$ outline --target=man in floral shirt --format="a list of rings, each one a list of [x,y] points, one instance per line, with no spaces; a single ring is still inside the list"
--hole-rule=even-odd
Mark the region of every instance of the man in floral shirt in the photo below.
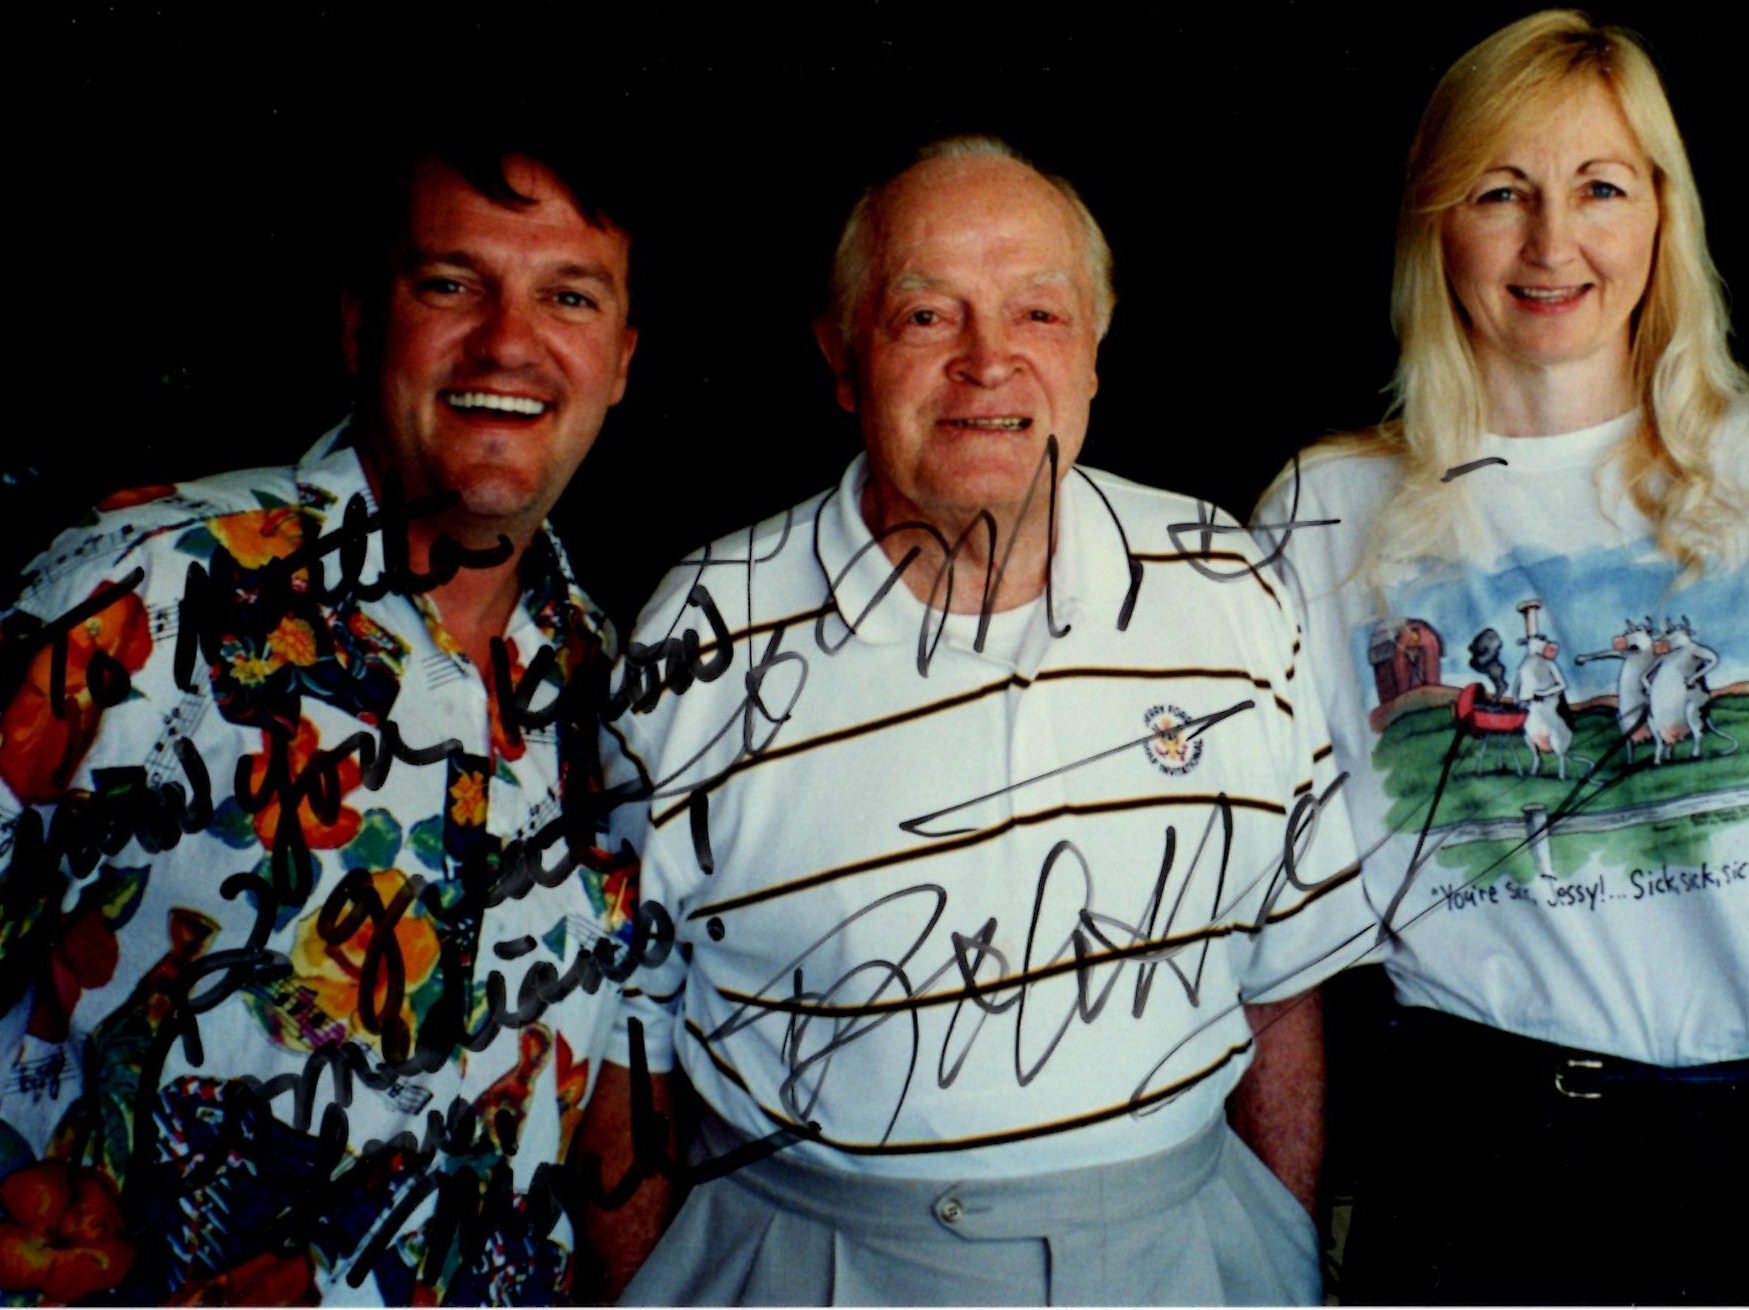
[[[574,1223],[591,1181],[560,1165],[588,1098],[638,923],[634,864],[594,847],[591,795],[599,790],[592,709],[613,652],[611,631],[577,585],[544,520],[623,392],[637,332],[628,322],[628,235],[560,166],[491,151],[420,159],[398,181],[392,248],[345,299],[345,350],[361,381],[360,409],[296,465],[114,495],[35,562],[4,632],[8,677],[0,729],[0,1295],[8,1305],[93,1299],[114,1303],[548,1303],[573,1291]]]

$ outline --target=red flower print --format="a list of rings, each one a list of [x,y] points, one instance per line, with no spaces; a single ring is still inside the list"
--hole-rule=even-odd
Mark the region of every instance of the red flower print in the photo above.
[[[307,1252],[287,1257],[266,1253],[259,1254],[223,1273],[210,1278],[190,1281],[163,1303],[168,1306],[313,1306],[321,1302],[314,1283],[312,1262]]]
[[[150,484],[143,486],[118,490],[98,501],[95,508],[107,512],[133,507],[163,498],[175,492],[175,484]]]
[[[310,797],[305,796],[299,800],[297,814],[308,849],[336,849],[345,845],[357,834],[361,821],[360,812],[343,804],[331,820],[325,821],[316,813]],[[302,720],[293,739],[285,749],[287,777],[301,779],[320,746],[318,731],[308,720]],[[281,822],[281,803],[274,794],[252,818],[258,839],[271,850]],[[259,795],[266,781],[274,748],[272,734],[264,731],[265,751],[250,757],[250,792]],[[348,795],[361,785],[362,773],[355,757],[348,755],[333,766],[340,796]]]
[[[48,987],[38,987],[28,1026],[30,1034],[48,1042],[63,1042],[68,1037],[70,1018],[83,992],[107,984],[113,976],[119,955],[117,934],[97,905],[84,905],[67,918],[50,952]]]
[[[111,679],[116,665],[131,675],[144,667],[152,648],[145,607],[137,595],[128,590],[67,632],[61,713],[57,715],[51,697],[56,662],[55,642],[45,643],[34,655],[17,695],[0,716],[0,775],[24,804],[45,804],[59,799],[98,732],[105,700],[114,701],[118,688],[111,684],[102,698],[91,688],[91,664],[101,655]],[[93,597],[109,584],[100,584]]]
[[[119,1284],[136,1258],[133,1247],[119,1235],[122,1223],[113,1187],[104,1176],[57,1161],[43,1161],[17,1169],[0,1182],[0,1204],[6,1215],[0,1222],[0,1291],[38,1291],[45,1299],[63,1304]]]

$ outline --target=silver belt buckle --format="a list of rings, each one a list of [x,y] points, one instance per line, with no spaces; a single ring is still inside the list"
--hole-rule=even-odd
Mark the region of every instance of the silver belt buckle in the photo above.
[[[1602,1099],[1603,1093],[1599,1091],[1579,1091],[1570,1089],[1565,1085],[1564,1078],[1569,1071],[1582,1069],[1589,1070],[1600,1070],[1603,1066],[1601,1061],[1593,1059],[1569,1058],[1565,1062],[1565,1068],[1557,1068],[1554,1074],[1554,1086],[1560,1094],[1571,1099],[1593,1100]]]

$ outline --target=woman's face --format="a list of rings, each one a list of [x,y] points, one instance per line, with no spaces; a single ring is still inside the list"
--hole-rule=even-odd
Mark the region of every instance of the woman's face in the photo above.
[[[1467,317],[1472,343],[1487,379],[1580,364],[1626,377],[1630,355],[1630,318],[1646,291],[1659,223],[1654,173],[1612,92],[1600,81],[1588,80],[1513,122],[1486,168],[1444,218],[1443,244],[1448,280]]]

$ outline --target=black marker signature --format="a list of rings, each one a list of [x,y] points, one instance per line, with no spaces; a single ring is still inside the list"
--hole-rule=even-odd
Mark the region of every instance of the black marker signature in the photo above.
[[[573,992],[591,993],[665,957],[673,941],[672,925],[659,903],[638,906],[629,947],[604,938],[577,952],[568,969],[533,960],[514,990],[496,968],[479,981],[447,945],[436,973],[444,993],[416,1026],[401,1016],[409,981],[394,929],[416,905],[443,913],[424,878],[415,877],[385,902],[362,870],[336,884],[315,917],[317,934],[332,945],[366,934],[356,1020],[385,1053],[375,1065],[347,1064],[354,1042],[313,1051],[303,1074],[274,1087],[245,1075],[225,1087],[272,1099],[290,1093],[299,1103],[298,1126],[306,1131],[316,1083],[339,1067],[371,1086],[385,1086],[443,1064],[458,1049],[484,1050],[503,1032],[524,1029]],[[28,807],[13,825],[0,906],[9,924],[35,927],[8,945],[3,994],[7,1009],[20,1000],[56,918],[37,909],[60,902],[68,871],[81,877],[134,842],[150,856],[209,826],[214,812],[209,770],[192,740],[179,737],[172,747],[187,780],[149,784],[144,766],[95,770],[93,793],[69,793],[45,825],[44,811]],[[154,1117],[168,1054],[180,1042],[192,1067],[205,1064],[200,1019],[243,990],[271,988],[293,972],[288,957],[268,946],[277,918],[310,897],[318,870],[296,821],[280,824],[269,845],[271,874],[237,873],[223,879],[220,895],[251,909],[244,935],[190,961],[152,1005],[161,1012],[136,1080],[126,1091],[136,1113],[122,1178],[164,1180],[150,1172],[157,1153]],[[340,579],[328,587],[300,579],[298,604],[373,599],[389,591],[417,592],[442,584],[463,567],[486,567],[508,557],[509,545],[472,553],[439,536],[426,574],[408,569],[404,533],[408,519],[442,507],[436,498],[405,507],[393,486],[380,513],[368,513],[362,496],[349,501],[340,528],[250,575],[268,604],[292,605],[294,571],[338,550]],[[305,806],[318,820],[333,821],[344,798],[339,765],[356,755],[365,788],[382,788],[396,762],[419,767],[440,763],[463,749],[457,740],[411,745],[389,717],[293,767],[289,730],[266,729],[267,752],[238,762],[232,797],[246,814],[277,802],[287,816]],[[502,1226],[526,1211],[538,1232],[550,1226],[554,1195],[575,1193],[571,1175],[543,1162],[528,1197],[512,1198],[508,1171],[496,1172],[479,1195],[449,1176],[437,1181],[438,1209],[428,1228],[427,1270],[442,1269],[449,1241],[477,1250],[487,1221]],[[508,850],[500,870],[462,869],[463,909],[472,913],[572,875],[594,829],[595,806],[567,806],[559,818]],[[543,706],[533,704],[557,657],[549,645],[536,652],[524,677],[512,683],[505,644],[493,642],[495,689],[507,733],[547,726],[567,713],[591,722],[598,706],[574,693],[588,683],[578,678]],[[438,1158],[475,1154],[481,1137],[470,1106],[459,1102],[426,1124],[426,1136],[365,1144],[352,1169],[427,1167]],[[68,634],[135,591],[145,574],[139,568],[65,614],[7,643],[8,662],[33,659],[45,645],[53,652],[50,698],[57,717],[65,713]],[[176,673],[180,686],[194,691],[194,656],[213,655],[225,598],[212,576],[193,565],[181,601]],[[126,668],[99,650],[88,665],[91,699],[100,709],[119,704],[132,688]],[[344,1091],[318,1128],[331,1167],[314,1173],[327,1180],[348,1157]],[[383,531],[384,567],[375,582],[362,581],[368,535]],[[416,1195],[433,1190],[423,1173],[397,1174],[397,1185]],[[287,1218],[324,1222],[319,1195]],[[139,1219],[143,1193],[123,1183],[123,1206]],[[563,841],[568,848],[558,870],[547,867],[540,854]],[[511,1152],[513,1129],[501,1116],[488,1126]],[[216,553],[220,576],[238,566],[221,547]],[[376,1241],[393,1240],[394,1224],[377,1228]],[[369,1271],[369,1261],[353,1266],[355,1284]]]
[[[1588,775],[1574,781],[1556,805],[1550,808],[1541,822],[1488,865],[1461,882],[1461,888],[1475,887],[1535,841],[1555,835],[1564,819],[1582,813],[1632,776],[1653,767],[1645,760],[1630,764],[1600,780],[1597,774],[1629,745],[1632,734],[1647,717],[1643,709],[1640,719],[1609,744]],[[1466,738],[1462,725],[1454,721],[1451,740],[1443,758],[1440,776],[1429,799],[1426,814],[1417,835],[1415,849],[1401,881],[1380,919],[1378,939],[1381,945],[1445,903],[1438,899],[1399,924],[1396,917],[1409,891],[1439,846],[1428,844],[1451,770]],[[1362,859],[1370,858],[1399,832],[1392,829]]]
[[[514,1117],[481,1122],[472,1103],[458,1097],[446,1109],[426,1111],[421,1135],[407,1130],[349,1153],[347,1115],[357,1083],[380,1090],[445,1063],[455,1049],[485,1050],[501,1031],[530,1025],[573,991],[595,992],[609,975],[624,976],[640,963],[659,963],[673,932],[646,930],[629,949],[600,939],[562,973],[543,960],[527,968],[512,1007],[507,982],[495,967],[484,980],[487,1015],[472,1031],[460,1028],[461,1016],[472,1010],[468,972],[447,949],[438,968],[444,995],[413,1032],[400,1016],[407,973],[394,928],[415,903],[427,903],[425,880],[415,877],[385,904],[365,870],[355,870],[335,888],[317,914],[318,933],[331,944],[352,940],[367,923],[371,927],[358,989],[361,1026],[381,1041],[380,1059],[347,1041],[310,1051],[301,1071],[270,1078],[243,1075],[226,1096],[253,1097],[264,1107],[291,1096],[290,1124],[300,1132],[316,1127],[326,1161],[310,1174],[314,1194],[269,1225],[269,1239],[305,1239],[329,1211],[324,1195],[337,1207],[355,1181],[392,1166],[400,1195],[347,1275],[355,1287],[371,1271],[374,1259],[430,1194],[439,1198],[425,1240],[438,1251],[422,1266],[433,1279],[444,1267],[452,1242],[467,1262],[483,1237],[508,1223],[527,1223],[538,1236],[587,1203],[609,1208],[626,1202],[640,1178],[628,1178],[609,1191],[579,1167],[541,1161],[529,1191],[517,1202],[507,1163],[496,1164],[483,1194],[472,1171],[436,1172],[442,1160],[477,1157],[489,1149],[488,1132],[507,1158],[516,1152]],[[289,958],[267,946],[280,904],[273,883],[251,872],[227,876],[220,894],[252,904],[252,915],[244,943],[220,947],[191,962],[167,989],[168,1017],[146,1050],[134,1102],[135,1133],[125,1177],[166,1186],[164,1174],[150,1170],[157,1153],[155,1119],[166,1058],[179,1042],[191,1066],[205,1063],[200,1018],[244,990],[270,986],[293,973]],[[332,1094],[318,1126],[312,1124],[316,1090],[326,1080]],[[663,918],[659,905],[640,908],[643,923]],[[124,1181],[123,1204],[139,1206]],[[644,1139],[654,1136],[646,1114],[641,1122]],[[227,1100],[239,1112],[247,1100]]]
[[[1127,966],[1135,969],[1128,1014],[1139,1020],[1149,1008],[1160,966],[1170,968],[1183,1003],[1191,1013],[1205,1008],[1204,970],[1209,949],[1230,934],[1259,932],[1290,886],[1304,892],[1308,900],[1358,875],[1357,865],[1308,882],[1297,867],[1313,837],[1317,816],[1341,787],[1340,780],[1320,795],[1303,797],[1290,818],[1282,855],[1271,868],[1237,880],[1230,873],[1234,835],[1231,802],[1216,801],[1188,859],[1181,861],[1177,827],[1167,826],[1158,870],[1136,914],[1126,917],[1095,908],[1095,872],[1072,841],[1053,844],[1035,881],[1023,952],[1017,966],[995,945],[999,920],[948,932],[946,958],[930,962],[925,955],[951,914],[949,892],[937,883],[923,883],[878,896],[827,930],[778,968],[703,1039],[714,1048],[760,1022],[781,1022],[786,1073],[779,1090],[784,1111],[797,1125],[812,1121],[837,1054],[892,1023],[907,1027],[881,1143],[890,1139],[922,1063],[921,1013],[950,1006],[946,1031],[931,1062],[938,1087],[952,1086],[993,1018],[1008,1016],[1015,1085],[1028,1086],[1045,1069],[1074,1025],[1092,1025],[1106,1009]],[[894,943],[894,954],[857,959],[848,937],[871,918],[915,902],[922,920]],[[1158,1103],[1148,1084],[1186,1043],[1179,1038],[1155,1065],[1130,1103],[1104,1113],[1107,1118]],[[848,969],[835,965],[822,985],[809,983],[808,967],[818,959],[840,960],[848,948],[854,957]],[[1080,1125],[1079,1120],[1016,1130],[1016,1136],[1036,1136]],[[1255,895],[1260,906],[1255,922],[1238,921],[1239,906]],[[1064,877],[1079,891],[1071,906],[1051,890]],[[1046,983],[1067,978],[1074,982],[1068,993],[1044,991]],[[1223,1016],[1243,1003],[1235,997],[1216,997]],[[1193,1076],[1178,1091],[1214,1071],[1212,1067]],[[859,1100],[866,1101],[872,1089],[858,1087]]]
[[[390,592],[415,596],[446,584],[463,568],[486,569],[505,563],[515,553],[511,541],[502,535],[494,546],[480,549],[466,548],[443,532],[437,534],[429,549],[429,571],[421,573],[411,567],[407,528],[416,520],[437,514],[456,502],[458,493],[446,492],[406,502],[398,478],[391,473],[384,480],[380,508],[372,512],[362,491],[349,497],[337,528],[320,533],[285,556],[275,558],[250,573],[251,587],[259,589],[259,603],[286,612],[313,602],[332,606],[378,599]],[[194,678],[196,653],[210,666],[220,663],[229,610],[226,587],[243,572],[231,553],[220,545],[205,566],[196,561],[189,563],[181,599],[173,669],[176,686],[184,691],[198,691]],[[383,563],[376,579],[362,580],[371,535],[380,535]],[[331,585],[323,581],[323,570],[307,567],[338,553],[337,577]]]
[[[46,642],[51,648],[50,678],[48,699],[53,716],[60,720],[67,714],[66,678],[70,632],[134,591],[144,576],[144,568],[137,567],[118,581],[103,586],[90,597],[56,619],[42,626],[19,645],[20,668]],[[131,688],[131,677],[124,665],[99,647],[91,652],[86,672],[87,686],[94,702],[101,708],[109,708],[126,699]],[[17,685],[15,670],[9,669],[1,686],[9,692]]]
[[[1467,462],[1450,468],[1442,475],[1441,483],[1450,483],[1458,478],[1485,467],[1493,465],[1507,466],[1508,462],[1504,457],[1490,456]]]
[[[898,826],[904,831],[923,837],[947,837],[973,831],[969,828],[956,828],[930,832],[924,830],[924,826],[944,816],[1022,789],[1155,740],[1174,737],[1188,742],[1228,717],[1255,707],[1255,701],[1245,700],[1223,709],[1164,728],[1156,728],[1139,737],[967,800],[958,802],[927,814],[903,821]]]
[[[1292,488],[1286,521],[1281,523],[1254,523],[1247,529],[1236,524],[1218,522],[1212,517],[1213,507],[1203,501],[1197,501],[1198,518],[1195,522],[1169,524],[1168,534],[1175,547],[1186,553],[1189,562],[1203,575],[1217,581],[1227,581],[1247,576],[1261,576],[1259,571],[1281,560],[1295,532],[1308,528],[1337,526],[1341,519],[1299,520],[1298,511],[1302,484],[1298,453],[1292,459]],[[1257,561],[1243,563],[1242,567],[1232,570],[1218,569],[1200,557],[1210,553],[1216,534],[1248,534],[1260,543],[1268,541],[1273,543],[1267,554]],[[1194,552],[1186,545],[1182,537],[1193,533],[1200,537],[1200,548]]]
[[[961,978],[949,1037],[958,1032],[967,1044],[954,1058],[945,1042],[935,1072],[943,1087],[953,1082],[986,1017],[1014,1012],[1014,1073],[1021,1086],[1038,1077],[1075,1023],[1092,1024],[1105,1009],[1126,963],[1135,965],[1134,1015],[1145,1012],[1160,964],[1170,967],[1192,1009],[1203,1008],[1202,965],[1214,939],[1236,929],[1222,924],[1175,932],[1197,872],[1220,851],[1209,894],[1214,906],[1222,905],[1231,848],[1231,813],[1223,808],[1224,838],[1212,816],[1168,909],[1168,883],[1178,859],[1176,832],[1168,828],[1158,877],[1134,921],[1093,911],[1092,871],[1072,844],[1060,843],[1040,870],[1020,973],[1012,977],[994,944],[995,919],[968,934],[953,933],[949,956],[913,988],[904,976],[924,937],[895,961],[874,959],[856,967],[888,978],[880,986],[907,1003],[872,1014],[858,1013],[868,1004],[831,1009],[852,975],[833,980],[817,997],[806,992],[799,958],[787,978],[793,1061],[786,1097],[797,1124],[704,1167],[710,1177],[814,1133],[807,1115],[835,1051],[895,1015],[937,1002],[923,994],[943,978]],[[423,1021],[411,1026],[400,1017],[407,979],[393,929],[422,899],[429,885],[417,876],[385,904],[366,875],[355,871],[334,888],[318,915],[321,935],[331,943],[348,941],[367,924],[371,930],[360,989],[362,1023],[382,1044],[383,1062],[351,1071],[367,1085],[427,1070],[458,1047],[482,1050],[502,1033],[534,1022],[562,997],[659,963],[673,945],[673,926],[655,901],[640,906],[636,940],[628,951],[600,943],[562,974],[550,964],[529,969],[514,1000],[497,969],[485,977],[486,1017],[470,1028],[463,1021],[463,972],[447,954],[440,964],[445,996]],[[267,949],[268,934],[281,905],[302,904],[314,888],[315,865],[294,823],[280,825],[271,878],[234,874],[222,887],[227,898],[251,897],[256,911],[245,944],[211,952],[189,970],[166,1041],[184,1040],[193,1063],[200,1063],[198,1017],[246,986],[267,986],[290,971],[285,955]],[[291,572],[333,552],[340,555],[340,580],[319,593],[326,602],[430,589],[465,567],[484,567],[502,555],[433,549],[431,572],[417,575],[405,566],[405,519],[434,511],[430,501],[402,506],[397,487],[374,516],[359,496],[348,502],[340,528],[269,567],[269,587],[288,587]],[[274,799],[292,816],[306,800],[318,818],[333,818],[342,802],[339,763],[356,753],[368,787],[382,787],[393,764],[432,765],[460,749],[454,740],[416,748],[405,743],[392,719],[372,733],[359,732],[293,771],[284,735],[271,733],[266,775],[258,782],[242,767],[235,782],[238,804],[256,812]],[[438,1192],[437,1246],[469,1242],[483,1217],[508,1207],[508,1174],[493,1175],[482,1193],[426,1176],[439,1158],[476,1152],[480,1135],[470,1107],[458,1103],[426,1116],[425,1133],[368,1144],[367,1156],[400,1151],[421,1171],[394,1220],[380,1227],[372,1242],[387,1243],[421,1199]],[[572,875],[602,809],[664,793],[652,789],[611,793],[594,807],[574,806],[523,843],[510,843],[495,874],[467,869],[471,906],[486,906]],[[710,628],[710,649],[691,631],[630,658],[620,693],[599,708],[604,720],[640,707],[661,688],[678,694],[726,675],[732,653],[730,636],[701,584],[687,596]],[[783,648],[780,628],[743,679],[744,694],[722,729],[741,728],[741,759],[770,747],[806,685],[807,657]],[[533,703],[555,660],[550,647],[539,651],[514,687],[501,643],[494,648],[495,691],[507,733],[583,715],[584,704],[569,686],[540,708]],[[178,684],[190,685],[195,650],[212,656],[215,593],[207,573],[191,565],[176,653]],[[323,1048],[294,1083],[254,1085],[266,1100],[294,1094],[307,1125],[315,1081],[349,1066],[334,1048]],[[986,532],[988,550],[977,645],[980,650],[1013,543],[996,559],[993,518],[967,528]],[[1045,921],[1046,890],[1054,881],[1078,876],[1086,889],[1070,922]],[[195,831],[194,816],[211,817],[205,785],[194,787],[195,801],[178,809],[168,789],[154,815],[170,814],[178,831]],[[373,530],[402,541],[398,551],[384,541],[384,570],[373,584],[362,581],[367,538]],[[576,1194],[555,1172],[531,1204],[543,1220]],[[645,1115],[636,1169],[672,1172]],[[1074,978],[1073,998],[1061,1012],[1044,1012],[1043,981],[1068,975]],[[347,1138],[345,1117],[331,1106],[318,1129],[339,1163]],[[809,1050],[808,1025],[830,1017],[853,1021],[820,1051]],[[798,662],[800,675],[788,704],[765,688],[773,670]],[[142,1079],[137,1121],[146,1124],[162,1073],[161,1058]],[[1053,438],[1033,480],[1049,472],[1050,520],[1055,527],[1058,452]],[[935,589],[951,588],[953,557],[971,538],[950,544],[936,534],[946,558]],[[919,631],[918,668],[924,673],[940,636],[940,625]],[[1299,886],[1291,834],[1271,906],[1285,884]],[[1129,554],[1130,589],[1117,624],[1123,629],[1136,600],[1141,564]],[[1252,704],[1245,702],[1194,723],[1197,732]],[[1045,600],[1053,636],[1068,631],[1055,623],[1048,574]],[[918,827],[973,802],[967,801],[910,822]],[[902,562],[870,605],[871,610],[903,574]],[[178,751],[192,783],[199,756]],[[835,649],[816,624],[816,646],[829,656]],[[134,1140],[136,1156],[152,1139],[147,1129]],[[563,845],[557,865],[546,863],[542,853]],[[160,816],[130,830],[162,830]],[[356,1282],[370,1261],[362,1256],[352,1267]],[[961,1013],[977,1022],[968,1035],[958,1022]],[[691,794],[704,814],[704,793],[695,786]],[[103,695],[127,687],[105,680]]]

